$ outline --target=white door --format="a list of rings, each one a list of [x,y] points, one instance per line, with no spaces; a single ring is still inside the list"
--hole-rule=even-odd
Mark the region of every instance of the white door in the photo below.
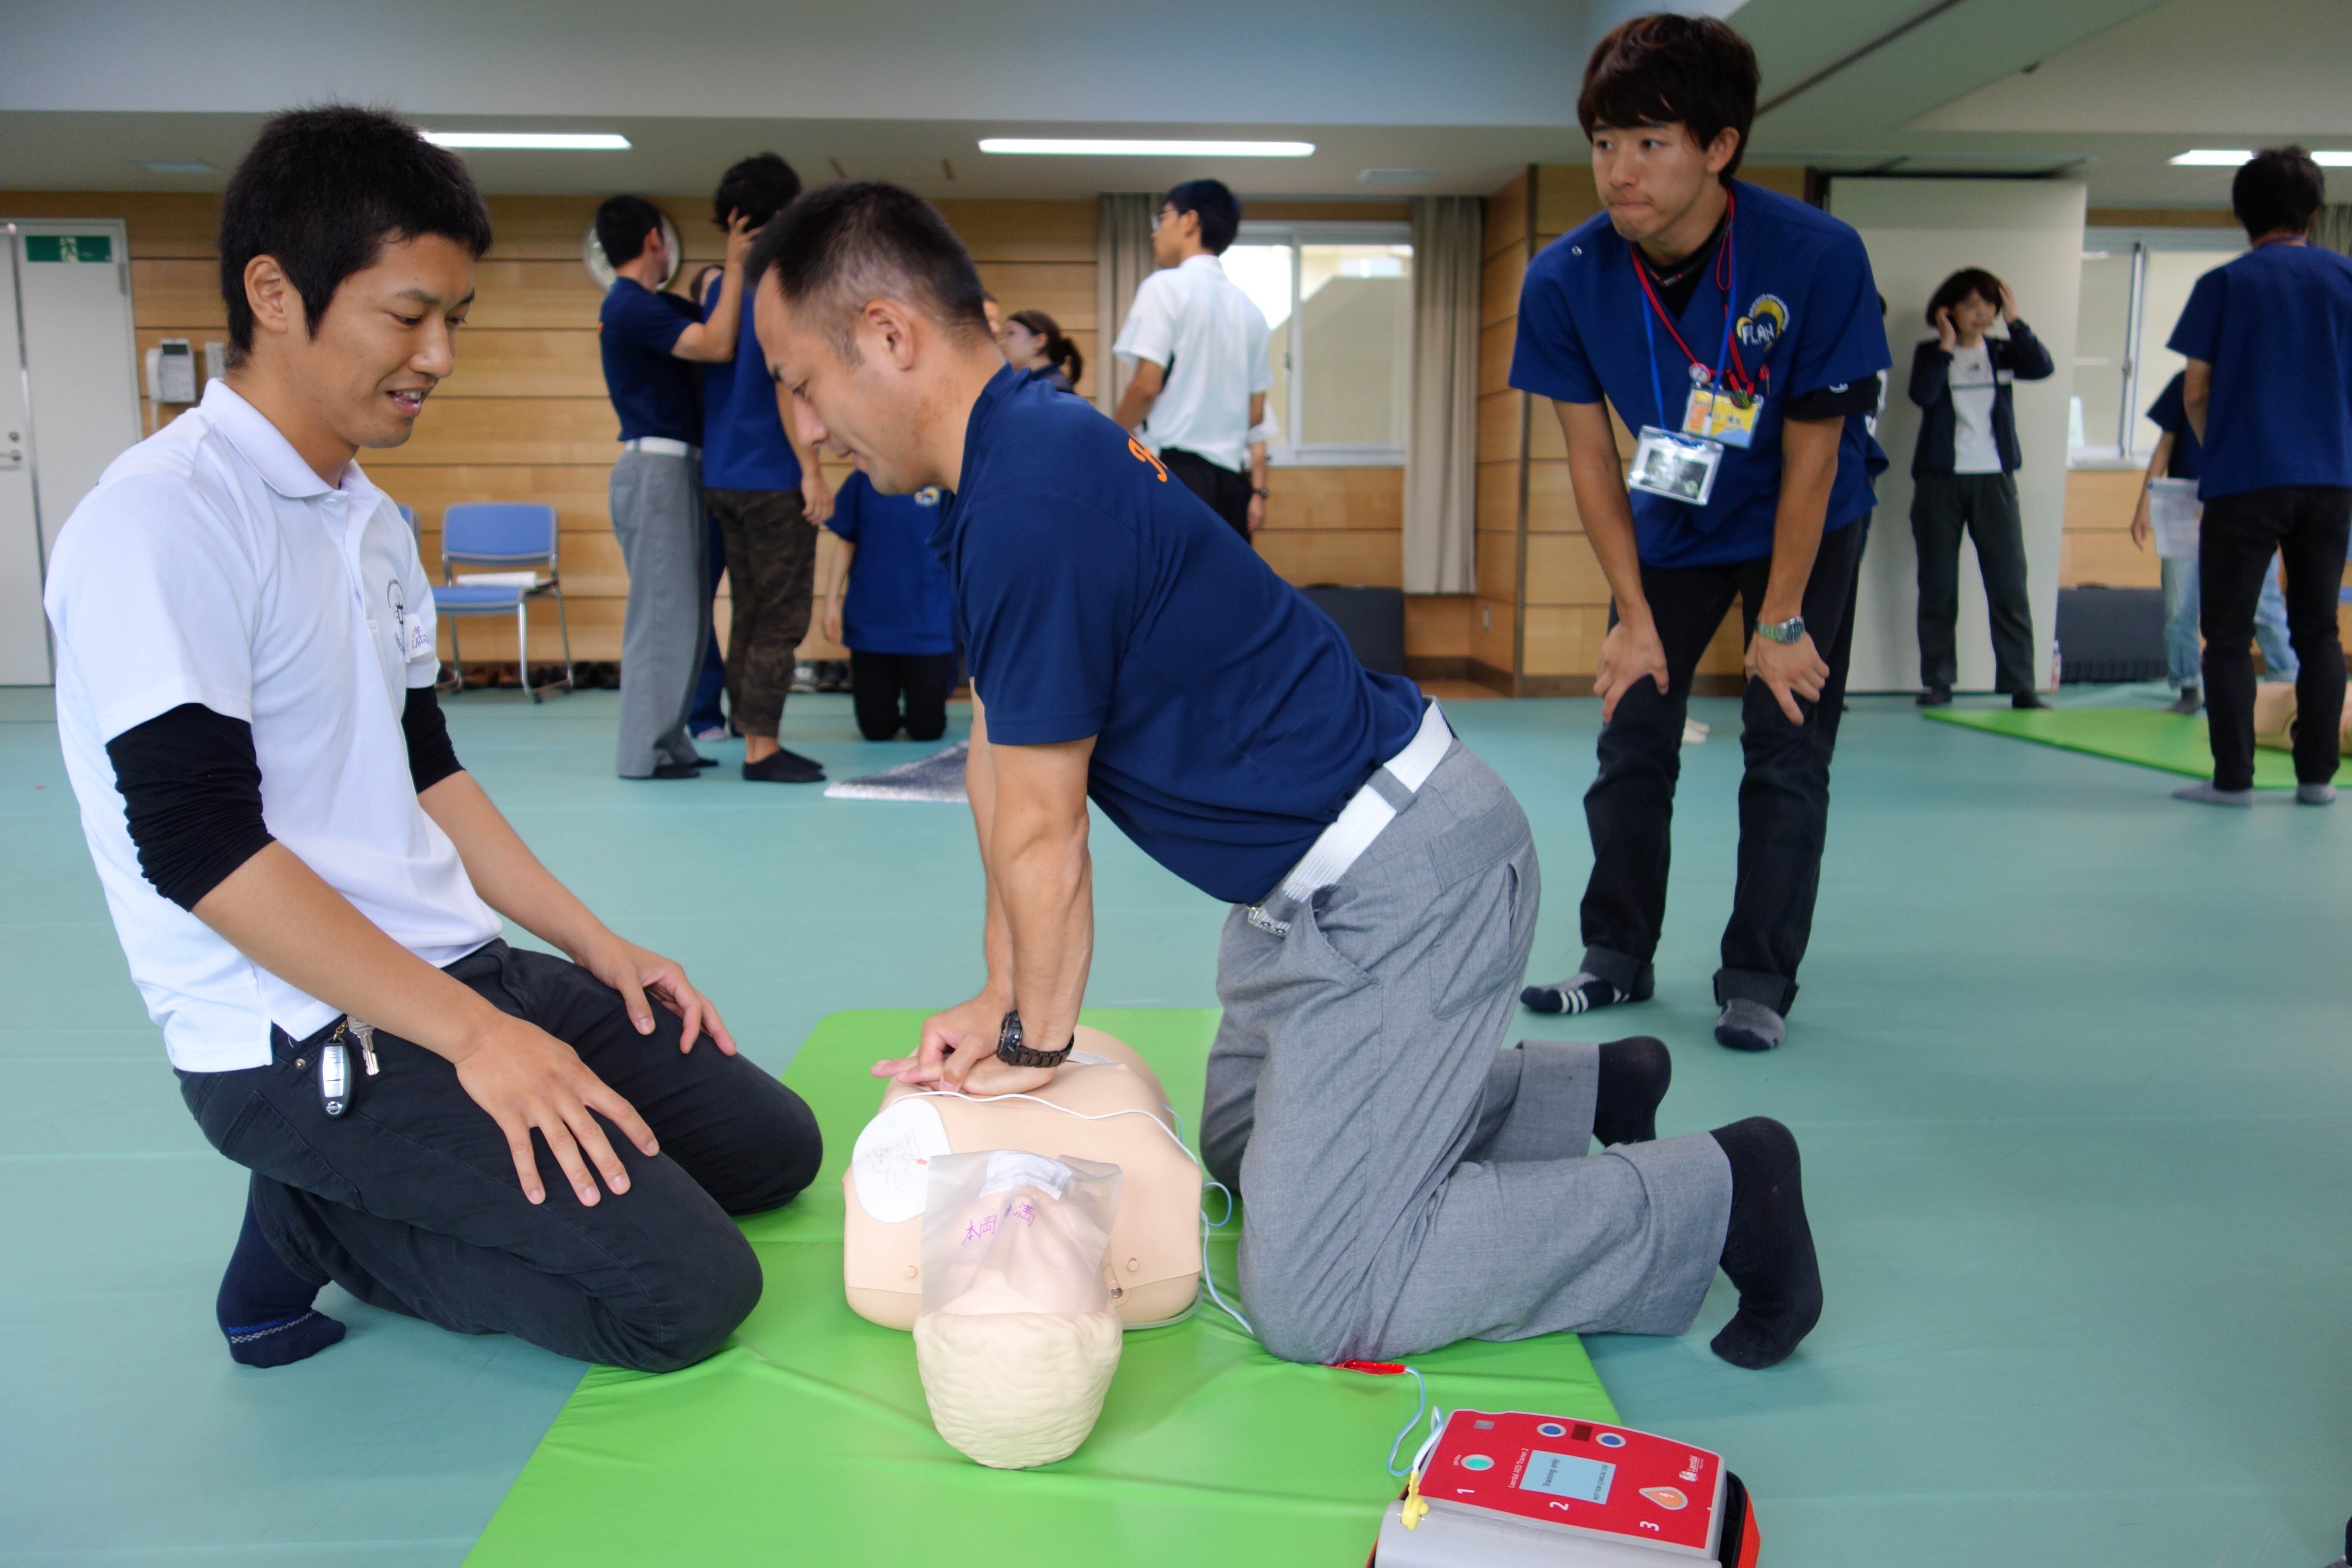
[[[16,230],[0,224],[0,240],[6,240],[10,254],[0,261],[0,685],[47,685],[53,680],[45,618],[41,606],[43,553],[35,491],[35,474],[26,398],[26,369],[20,339]]]
[[[2055,181],[1837,178],[1831,183],[1829,210],[1860,230],[1888,310],[1886,328],[1894,360],[1886,412],[1878,431],[1891,465],[1876,483],[1877,510],[1861,574],[1849,685],[1855,691],[1913,690],[1918,684],[1916,556],[1908,517],[1913,485],[1908,472],[1921,418],[1906,395],[1914,345],[1933,334],[1923,317],[1926,301],[1947,276],[1964,266],[1984,267],[2010,284],[2030,325],[2057,363],[2049,380],[2015,386],[2014,416],[2023,465],[2016,476],[2025,542],[2035,647],[2032,673],[2036,685],[2046,683],[2054,627],[2085,202],[2084,184]],[[1962,549],[1957,683],[1962,690],[1989,690],[1994,673],[1983,588],[1971,549]]]

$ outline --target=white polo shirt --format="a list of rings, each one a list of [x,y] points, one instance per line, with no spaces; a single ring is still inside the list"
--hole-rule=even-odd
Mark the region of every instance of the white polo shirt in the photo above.
[[[499,920],[475,892],[451,842],[418,805],[400,720],[409,688],[431,685],[437,671],[433,600],[414,537],[392,503],[352,462],[337,489],[327,486],[262,414],[218,380],[195,407],[114,461],[65,524],[52,557],[44,600],[57,639],[59,737],[87,837],[130,969],[179,1069],[231,1071],[268,1063],[273,1023],[299,1039],[334,1020],[339,1011],[257,966],[199,920],[160,894],[141,870],[106,742],[145,721],[191,701],[251,724],[268,830],[397,942],[438,967],[499,935]]]
[[[1113,347],[1121,358],[1150,361],[1167,368],[1166,381],[1139,434],[1152,449],[1181,447],[1236,472],[1246,468],[1250,429],[1249,400],[1270,388],[1269,325],[1254,300],[1226,275],[1217,257],[1198,254],[1174,268],[1156,271],[1144,279]]]

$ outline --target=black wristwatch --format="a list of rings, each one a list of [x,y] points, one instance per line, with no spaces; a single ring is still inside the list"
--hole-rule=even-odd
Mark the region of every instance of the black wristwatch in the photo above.
[[[1002,1022],[996,1053],[998,1059],[1009,1066],[1034,1068],[1057,1068],[1068,1058],[1075,1045],[1075,1037],[1057,1051],[1040,1051],[1026,1047],[1023,1040],[1023,1026],[1018,1011],[1007,1012]]]

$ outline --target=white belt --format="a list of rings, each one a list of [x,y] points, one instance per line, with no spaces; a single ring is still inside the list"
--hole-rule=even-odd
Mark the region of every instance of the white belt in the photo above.
[[[698,447],[678,439],[653,437],[647,437],[623,441],[623,450],[644,452],[684,458],[699,458],[702,450]]]
[[[1328,826],[1281,883],[1281,893],[1297,902],[1305,903],[1317,889],[1337,883],[1399,813],[1402,805],[1381,788],[1385,774],[1407,797],[1420,789],[1444,756],[1454,737],[1435,701],[1430,700],[1416,736],[1351,796],[1336,820]]]

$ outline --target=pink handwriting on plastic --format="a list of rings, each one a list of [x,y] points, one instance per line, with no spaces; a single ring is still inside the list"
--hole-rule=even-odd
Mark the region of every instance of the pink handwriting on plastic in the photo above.
[[[959,1245],[970,1243],[997,1234],[1001,1219],[1019,1221],[1024,1226],[1034,1226],[1036,1213],[1034,1204],[1026,1200],[1021,1200],[1008,1205],[1001,1215],[989,1215],[969,1225]]]

